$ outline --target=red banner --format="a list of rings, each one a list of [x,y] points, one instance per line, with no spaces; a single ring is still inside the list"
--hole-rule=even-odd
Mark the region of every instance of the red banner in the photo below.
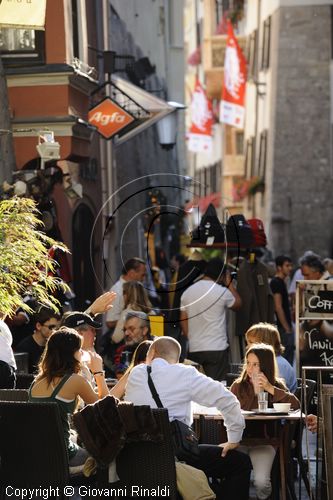
[[[195,152],[211,152],[212,146],[212,130],[213,120],[212,103],[207,97],[206,93],[199,80],[197,79],[194,91],[192,95],[191,110],[191,119],[192,123],[188,135],[188,150]]]
[[[245,110],[246,67],[246,60],[242,51],[234,34],[232,24],[228,20],[228,32],[227,43],[224,66],[224,81],[222,94],[222,98],[220,106],[220,121],[238,128],[244,128]]]

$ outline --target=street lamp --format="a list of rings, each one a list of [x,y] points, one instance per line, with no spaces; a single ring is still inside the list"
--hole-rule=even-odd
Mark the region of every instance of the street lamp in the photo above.
[[[157,129],[159,138],[159,142],[162,148],[168,150],[172,149],[176,143],[177,125],[177,112],[182,109],[185,109],[186,106],[176,102],[170,101],[167,103],[175,109],[166,116],[157,122]]]
[[[45,170],[45,162],[51,160],[56,160],[60,159],[60,144],[54,140],[54,131],[38,131],[39,139],[38,144],[36,148],[41,158],[41,170]]]

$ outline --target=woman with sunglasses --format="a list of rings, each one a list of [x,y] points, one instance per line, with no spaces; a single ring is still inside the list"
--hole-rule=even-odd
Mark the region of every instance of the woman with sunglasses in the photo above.
[[[102,359],[97,353],[91,353],[89,367],[94,376],[98,393],[95,392],[87,380],[80,374],[82,351],[81,346],[82,338],[75,330],[67,327],[63,327],[55,331],[48,340],[39,365],[39,371],[29,391],[29,400],[35,402],[56,402],[59,407],[69,458],[70,472],[75,473],[81,471],[85,462],[89,455],[86,451],[71,440],[69,417],[75,410],[79,396],[87,405],[93,403],[109,394],[104,375]]]

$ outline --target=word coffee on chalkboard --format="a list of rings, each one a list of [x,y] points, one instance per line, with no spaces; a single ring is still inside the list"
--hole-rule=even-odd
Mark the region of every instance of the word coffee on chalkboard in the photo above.
[[[309,310],[313,312],[332,312],[333,314],[333,292],[331,291],[319,291],[318,294],[313,296],[309,298],[308,303]]]
[[[333,290],[321,290],[307,289],[304,293],[304,306],[303,317],[314,318],[312,319],[319,318],[333,319]]]

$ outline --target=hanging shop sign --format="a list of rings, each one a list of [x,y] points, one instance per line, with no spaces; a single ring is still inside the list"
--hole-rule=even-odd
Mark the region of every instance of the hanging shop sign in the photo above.
[[[89,111],[88,118],[89,123],[97,128],[98,132],[106,139],[110,139],[120,131],[134,121],[134,117],[132,116],[108,97],[100,102]]]
[[[46,4],[46,0],[0,0],[0,27],[9,28],[21,28],[39,30],[44,30],[45,22]]]
[[[297,367],[300,374],[302,366],[333,367],[333,280],[320,280],[318,281],[298,281],[296,291],[296,349]],[[333,383],[333,372],[323,372],[323,378],[325,383]],[[308,378],[313,378],[314,374],[310,374]]]
[[[192,95],[191,110],[191,119],[192,123],[187,137],[188,141],[187,145],[189,150],[193,152],[203,152],[210,153],[212,150],[212,131],[213,119],[212,104],[210,100],[208,99],[205,91],[199,80],[197,79],[194,91]]]
[[[220,122],[242,129],[244,128],[245,114],[245,99],[246,77],[246,60],[242,51],[234,34],[232,24],[228,20],[228,33],[224,67],[224,78],[222,94],[222,99],[220,105]]]
[[[113,140],[113,144],[117,146],[125,142],[130,139],[168,115],[175,112],[176,109],[173,103],[167,103],[141,88],[122,78],[112,75],[112,77],[92,92],[91,98],[94,105],[88,115],[88,120],[90,124],[96,127],[98,131],[104,138]],[[108,93],[108,97],[101,101],[97,102],[94,100],[104,88]]]

